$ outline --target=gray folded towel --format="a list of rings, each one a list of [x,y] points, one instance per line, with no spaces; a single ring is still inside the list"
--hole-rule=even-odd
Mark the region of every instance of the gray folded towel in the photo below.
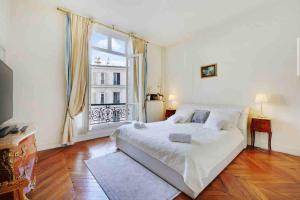
[[[134,122],[133,125],[136,129],[139,129],[146,128],[146,126],[144,122],[142,122],[136,121],[138,122]]]
[[[169,136],[169,140],[173,142],[189,143],[191,143],[191,138],[192,138],[190,134],[178,133],[170,133]]]

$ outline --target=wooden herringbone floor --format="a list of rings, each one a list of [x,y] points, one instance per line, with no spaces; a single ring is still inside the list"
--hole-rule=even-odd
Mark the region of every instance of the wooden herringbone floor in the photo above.
[[[204,199],[226,199],[230,200],[241,199],[251,200],[258,199],[285,200],[300,199],[300,157],[292,156],[280,153],[273,152],[270,154],[265,151],[257,149],[246,149],[198,196],[197,200]],[[78,143],[70,147],[44,151],[39,153],[39,161],[37,167],[37,187],[28,195],[30,199],[43,200],[77,199],[88,200],[98,200],[107,199],[103,191],[86,167],[83,161],[92,158],[106,154],[114,151],[115,147],[112,141],[108,138],[104,138]],[[175,200],[185,200],[190,199],[185,195],[181,194]]]

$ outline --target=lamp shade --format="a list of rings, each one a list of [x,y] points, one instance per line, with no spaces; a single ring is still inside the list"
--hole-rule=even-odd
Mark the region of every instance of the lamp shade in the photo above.
[[[264,94],[257,94],[255,98],[255,102],[258,103],[267,103],[268,101],[268,99],[266,95]]]
[[[176,98],[178,98],[174,95],[172,94],[170,95],[169,96],[168,100],[169,108],[172,109],[176,109],[176,104],[177,106]]]
[[[176,99],[175,95],[171,95],[173,94],[169,95],[168,101],[169,100],[170,101],[174,101]]]

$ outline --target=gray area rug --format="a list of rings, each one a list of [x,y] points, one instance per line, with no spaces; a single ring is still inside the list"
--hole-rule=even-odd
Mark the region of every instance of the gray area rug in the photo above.
[[[110,200],[170,200],[175,198],[180,192],[175,188],[159,177],[134,160],[125,154],[121,152],[116,152],[104,156],[91,159],[86,161],[87,166]]]

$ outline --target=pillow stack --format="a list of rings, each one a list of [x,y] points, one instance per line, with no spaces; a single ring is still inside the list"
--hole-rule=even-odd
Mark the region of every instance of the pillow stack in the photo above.
[[[209,116],[205,124],[204,123],[204,128],[208,128],[216,130],[227,130],[232,128],[237,127],[240,114],[239,112],[227,111],[221,111],[213,110],[215,111],[211,111]]]
[[[181,108],[180,108],[176,111],[175,115],[174,115],[167,119],[169,120],[172,121],[175,123],[179,123],[190,122],[193,114],[194,113],[194,109],[190,108],[183,107]]]
[[[204,128],[207,128],[215,130],[228,130],[230,129],[238,126],[238,123],[241,113],[237,111],[233,111],[221,110],[215,109],[210,111],[208,110],[196,110],[192,108],[188,107],[182,107],[177,110],[175,114],[166,120],[172,123],[187,123],[185,122],[199,123],[204,124]]]

